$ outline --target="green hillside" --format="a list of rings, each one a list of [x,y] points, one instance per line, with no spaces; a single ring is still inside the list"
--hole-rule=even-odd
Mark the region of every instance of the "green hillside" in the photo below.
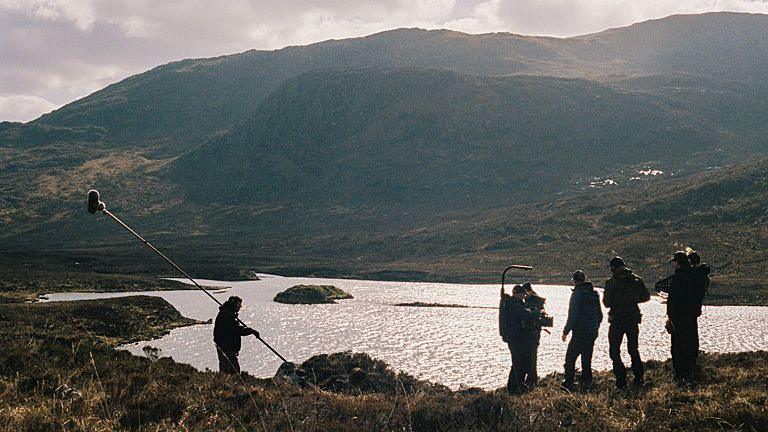
[[[442,211],[475,207],[487,208],[521,199],[537,198],[569,190],[577,180],[622,166],[653,162],[672,168],[685,167],[693,157],[704,159],[703,164],[715,164],[734,159],[731,137],[687,113],[675,111],[649,98],[588,81],[526,76],[495,78],[468,76],[445,71],[412,69],[319,70],[289,81],[267,98],[244,124],[182,157],[169,166],[168,179],[183,184],[192,200],[226,203],[232,200],[306,206],[385,206]]]

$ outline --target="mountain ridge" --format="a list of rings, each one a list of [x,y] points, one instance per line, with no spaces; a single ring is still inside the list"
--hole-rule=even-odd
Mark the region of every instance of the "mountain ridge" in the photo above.
[[[661,19],[627,28],[567,39],[409,30],[266,52],[253,52],[170,63],[124,80],[30,123],[0,123],[0,245],[77,250],[94,242],[103,247],[128,248],[118,229],[105,228],[97,241],[83,231],[93,223],[83,211],[83,191],[93,187],[102,191],[110,206],[149,235],[178,246],[177,234],[200,247],[199,257],[182,248],[187,257],[253,263],[273,269],[342,266],[358,274],[366,264],[372,273],[427,270],[435,274],[475,274],[512,257],[542,259],[548,272],[559,271],[539,248],[562,248],[557,257],[592,262],[590,255],[608,254],[607,243],[633,257],[660,257],[689,238],[713,248],[713,237],[735,245],[738,254],[759,254],[764,234],[754,226],[762,211],[759,180],[732,190],[721,176],[713,188],[735,196],[740,206],[710,200],[706,192],[669,202],[660,199],[653,186],[678,178],[682,189],[727,165],[724,173],[750,172],[759,177],[763,171],[739,165],[768,154],[768,67],[760,61],[768,44],[768,15],[715,14]],[[712,239],[666,222],[678,213],[710,228]],[[694,198],[726,208],[721,216],[683,205]],[[616,187],[649,206],[634,209],[621,195],[602,193]],[[580,234],[589,240],[583,251],[574,250],[569,241]],[[531,234],[500,222],[503,216],[527,226]],[[740,22],[749,38],[731,29]],[[717,255],[724,262],[737,262],[731,255]],[[605,198],[607,205],[582,203]],[[767,283],[756,276],[750,286]],[[595,233],[594,226],[616,235]],[[456,273],[437,259],[462,270]]]
[[[313,59],[311,68],[321,68],[327,65],[328,58],[341,63],[336,66],[356,67],[371,66],[425,66],[421,58],[408,58],[393,51],[387,51],[390,47],[377,45],[376,41],[383,39],[402,39],[404,35],[411,35],[414,30],[394,30],[356,38],[325,41],[309,45],[287,47],[279,50],[267,51],[250,50],[242,53],[199,59],[187,59],[162,65],[140,74],[128,78],[44,116],[36,121],[47,122],[63,121],[67,119],[76,122],[69,125],[77,125],[76,118],[69,118],[65,114],[78,104],[97,100],[104,95],[109,95],[109,90],[120,90],[130,84],[134,84],[144,79],[172,72],[188,72],[190,67],[197,69],[208,67],[214,63],[222,67],[227,64],[236,69],[238,63],[250,67],[268,67],[282,69],[280,80],[308,70],[302,63],[306,64],[314,53],[320,56]],[[474,35],[451,31],[450,34],[461,35],[464,45],[451,47],[447,52],[455,51],[450,58],[453,63],[434,64],[440,57],[431,56],[432,67],[447,67],[462,72],[490,75],[522,72],[563,76],[578,76],[594,78],[593,74],[574,68],[573,59],[560,58],[559,63],[530,65],[525,65],[519,61],[537,59],[537,56],[530,57],[524,52],[526,47],[549,52],[559,51],[547,43],[567,43],[565,49],[571,43],[566,41],[577,41],[583,36],[562,39],[550,38],[542,45],[543,38],[502,33]],[[249,81],[235,71],[226,72],[229,80],[238,79],[242,82],[245,93],[253,90],[257,93],[251,102],[247,102],[246,106],[250,106],[275,88],[275,84],[270,77],[261,87],[257,84]],[[348,57],[351,48],[356,56],[370,51],[359,46],[367,44],[382,50],[382,65],[371,59],[354,60]],[[502,47],[495,45],[491,51],[479,57],[474,42],[482,39],[488,39],[495,44],[501,43]],[[720,19],[735,17],[742,20],[755,17],[768,23],[768,18],[764,15],[745,15],[719,14],[714,16]],[[680,16],[673,16],[667,18],[649,21],[622,28],[623,33],[647,23],[666,23]],[[525,43],[524,46],[506,46],[503,41],[496,40],[500,34]],[[425,30],[417,32],[417,36],[434,35],[438,36],[448,34],[442,30]],[[235,123],[242,118],[241,108],[232,108],[227,114],[232,115]],[[589,35],[592,38],[615,34],[619,29],[615,29]],[[477,57],[482,60],[474,66],[471,62],[467,63],[464,57],[470,59]],[[697,20],[709,19],[710,15],[695,15]],[[551,56],[537,60],[553,60]],[[600,67],[609,68],[610,64],[604,64]],[[507,61],[499,61],[499,55]],[[224,117],[216,117],[220,122]],[[192,137],[200,138],[199,133]],[[387,60],[386,56],[395,56]],[[206,97],[202,94],[194,97]],[[300,58],[293,58],[298,53]],[[623,71],[625,73],[638,71]]]

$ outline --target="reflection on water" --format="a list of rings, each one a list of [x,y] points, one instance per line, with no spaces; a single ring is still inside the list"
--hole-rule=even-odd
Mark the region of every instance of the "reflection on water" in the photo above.
[[[290,360],[300,362],[315,354],[349,350],[368,353],[418,377],[456,387],[462,384],[494,389],[505,384],[510,361],[507,348],[498,335],[497,310],[477,308],[421,308],[392,306],[396,303],[417,301],[491,307],[498,306],[499,286],[291,278],[263,275],[263,280],[240,282],[200,281],[205,285],[231,288],[213,295],[222,301],[232,294],[244,298],[244,308],[240,314],[242,320],[260,331],[263,338]],[[747,351],[765,349],[768,345],[768,307],[706,307],[700,322],[701,350],[713,352]],[[212,340],[212,324],[177,329],[159,340],[124,346],[134,354],[142,355],[142,347],[148,344],[161,349],[161,354],[203,369],[217,369],[217,362]],[[547,311],[556,318],[551,336],[543,333],[540,350],[539,371],[541,375],[561,370],[566,346],[559,338],[566,318],[570,288],[562,286],[536,286],[536,290],[547,299]],[[140,294],[163,297],[187,317],[204,320],[216,317],[217,306],[200,291],[162,291],[138,293],[77,293],[48,295],[50,301],[100,298]],[[664,306],[657,297],[642,306],[643,318],[640,349],[644,359],[665,359],[669,357],[669,338],[664,329]],[[274,303],[272,299],[276,293],[294,285],[301,284],[332,284],[352,294],[356,298],[329,305],[289,305]],[[255,339],[245,339],[240,359],[243,369],[257,376],[272,376],[281,362]],[[607,322],[603,322],[592,365],[596,369],[610,369],[607,345]]]

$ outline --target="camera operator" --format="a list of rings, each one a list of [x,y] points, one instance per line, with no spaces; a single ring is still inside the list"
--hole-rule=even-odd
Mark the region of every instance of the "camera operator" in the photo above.
[[[644,367],[639,352],[639,326],[642,316],[640,311],[639,304],[650,300],[650,294],[642,279],[628,268],[621,257],[616,256],[610,260],[609,265],[613,276],[606,281],[603,299],[603,303],[609,310],[608,316],[609,326],[608,336],[610,357],[613,364],[613,371],[616,377],[616,387],[621,389],[627,386],[627,377],[626,368],[621,358],[621,345],[625,334],[627,338],[627,347],[632,361],[633,381],[633,386],[642,387],[644,376]]]
[[[670,261],[674,269],[674,274],[656,284],[656,290],[660,292],[667,292],[667,318],[666,329],[672,335],[671,350],[675,380],[679,382],[692,378],[698,354],[698,324],[697,319],[701,312],[701,304],[705,287],[693,268],[685,251],[677,251]]]
[[[540,345],[541,333],[544,327],[552,327],[552,318],[547,315],[544,309],[546,299],[540,296],[534,291],[530,282],[525,282],[522,286],[526,289],[525,307],[529,309],[536,319],[532,329],[530,353],[531,358],[530,365],[530,371],[526,378],[526,386],[530,388],[534,387],[538,381],[537,367],[538,359],[538,349]]]

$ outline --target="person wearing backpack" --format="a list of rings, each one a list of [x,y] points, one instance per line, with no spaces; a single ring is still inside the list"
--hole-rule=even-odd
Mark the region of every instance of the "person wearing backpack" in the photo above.
[[[522,284],[526,291],[526,295],[524,303],[526,308],[531,311],[535,318],[535,322],[531,330],[530,365],[530,371],[526,378],[526,386],[530,389],[536,386],[538,382],[538,350],[540,345],[541,335],[544,325],[544,321],[551,319],[547,314],[545,310],[546,299],[534,291],[530,282],[526,282]],[[546,326],[551,327],[552,323]]]
[[[686,253],[690,262],[693,272],[693,276],[696,287],[695,293],[697,301],[701,304],[709,289],[711,268],[708,264],[702,263],[700,255],[695,251],[693,249],[687,248]],[[701,305],[696,316],[701,316]]]
[[[698,337],[698,324],[697,319],[701,312],[701,304],[705,287],[693,268],[686,252],[678,251],[670,261],[674,269],[674,275],[656,284],[656,290],[660,292],[667,292],[667,318],[666,329],[671,335],[671,351],[675,380],[680,383],[693,378],[699,348]]]
[[[627,339],[627,348],[632,361],[631,366],[633,373],[633,386],[642,387],[644,380],[644,367],[639,351],[639,327],[642,317],[639,304],[650,300],[650,293],[641,278],[628,268],[621,257],[616,256],[611,259],[609,263],[612,274],[611,278],[606,281],[603,299],[603,305],[609,309],[608,315],[609,327],[608,336],[610,357],[613,364],[613,371],[616,378],[616,387],[620,389],[625,388],[627,384],[627,375],[626,368],[621,358],[621,345],[625,335]]]
[[[694,276],[694,282],[696,286],[695,294],[697,298],[698,306],[697,317],[702,316],[702,307],[703,301],[709,290],[711,267],[705,263],[701,263],[701,258],[699,254],[692,249],[688,248],[686,252],[692,267]],[[699,351],[698,324],[695,339],[694,368],[698,361]]]
[[[567,341],[568,334],[572,333],[571,339],[568,345],[565,358],[565,379],[562,385],[565,389],[572,391],[574,387],[575,369],[576,358],[581,357],[581,367],[580,386],[583,392],[591,387],[593,378],[591,364],[594,346],[603,317],[600,302],[599,295],[595,290],[592,283],[586,280],[586,274],[581,270],[577,270],[572,277],[573,288],[569,303],[568,318],[563,331],[562,338],[563,342]]]

